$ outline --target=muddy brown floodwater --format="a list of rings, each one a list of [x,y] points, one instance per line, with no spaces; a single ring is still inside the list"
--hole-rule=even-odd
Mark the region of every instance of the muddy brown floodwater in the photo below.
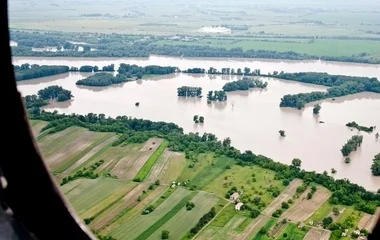
[[[59,85],[73,92],[74,101],[46,106],[49,111],[57,110],[62,113],[103,113],[113,117],[125,115],[157,121],[173,122],[183,127],[186,132],[208,132],[216,134],[220,139],[230,137],[234,146],[243,151],[248,149],[257,154],[262,154],[284,163],[290,163],[293,158],[301,158],[302,168],[319,172],[326,170],[330,173],[332,168],[337,169],[336,178],[346,178],[371,190],[380,189],[380,178],[372,176],[370,169],[373,157],[380,152],[380,140],[375,140],[375,133],[370,134],[349,129],[344,124],[353,121],[366,126],[377,126],[380,133],[380,94],[364,93],[322,102],[322,109],[319,116],[312,115],[312,104],[300,110],[279,107],[280,98],[286,94],[316,91],[324,91],[326,87],[268,78],[262,78],[269,83],[268,89],[228,93],[228,102],[207,104],[205,97],[201,99],[185,99],[176,97],[176,88],[184,85],[202,87],[204,97],[209,90],[218,90],[227,82],[238,77],[175,74],[100,88],[75,86],[75,82],[90,74],[70,73],[56,76],[18,82],[18,86],[23,95],[34,94],[40,89],[52,85]],[[314,61],[303,62],[236,59],[231,60],[203,59],[187,59],[153,56],[148,59],[104,59],[14,58],[14,64],[30,63],[35,64],[79,66],[84,65],[94,65],[103,66],[111,64],[131,63],[143,66],[147,65],[176,66],[182,69],[197,67],[209,68],[210,66],[218,68],[227,67],[236,68],[241,67],[260,68],[262,72],[275,71],[295,72],[304,71],[314,71],[357,76],[380,77],[380,65],[349,64]],[[339,149],[354,134],[360,134],[364,136],[363,146],[350,155],[352,162],[346,165]],[[193,123],[192,119],[195,114],[206,117],[203,125]],[[278,131],[282,129],[286,131],[286,138],[280,138]],[[135,102],[140,102],[140,106],[135,108]]]

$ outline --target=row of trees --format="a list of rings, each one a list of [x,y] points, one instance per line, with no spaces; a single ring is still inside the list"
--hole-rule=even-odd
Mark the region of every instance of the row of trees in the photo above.
[[[329,61],[354,62],[361,63],[380,64],[380,59],[376,58],[370,58],[367,56],[355,55],[357,56],[319,56],[300,53],[290,51],[282,52],[271,50],[260,50],[250,49],[245,51],[240,47],[229,49],[219,47],[188,45],[161,45],[151,44],[155,42],[154,41],[136,42],[132,45],[119,42],[106,43],[100,43],[92,46],[98,50],[94,51],[82,51],[84,52],[75,51],[76,46],[70,46],[74,51],[39,52],[35,51],[32,51],[32,47],[24,46],[12,47],[12,56],[27,56],[50,57],[148,57],[152,54],[157,55],[163,55],[181,57],[201,57],[246,58],[286,59],[293,60],[317,60],[319,59]]]
[[[360,131],[364,131],[369,133],[373,132],[373,130],[377,127],[371,126],[372,127],[361,126],[354,121],[352,122],[350,122],[345,125],[348,127],[350,127],[358,129]]]
[[[331,190],[332,196],[329,203],[353,206],[358,210],[373,214],[377,206],[380,206],[380,195],[367,191],[362,187],[352,183],[348,179],[336,180],[325,172],[321,174],[314,172],[309,172],[302,170],[298,167],[291,167],[285,164],[280,163],[261,155],[256,155],[249,151],[241,152],[232,146],[230,139],[219,140],[214,134],[206,133],[201,135],[198,133],[190,133],[184,134],[183,129],[172,123],[158,122],[121,116],[114,118],[106,118],[104,114],[73,115],[59,114],[56,112],[48,112],[42,111],[38,113],[29,115],[33,119],[45,120],[49,122],[43,130],[49,134],[65,129],[72,126],[81,126],[93,131],[104,132],[116,132],[122,135],[130,133],[133,138],[137,134],[145,134],[149,133],[150,137],[154,136],[164,138],[169,141],[168,147],[173,151],[185,152],[187,156],[200,154],[201,153],[212,152],[217,156],[223,155],[235,159],[239,165],[256,165],[276,172],[276,179],[288,182],[296,178],[302,179],[306,183],[315,183],[323,186]],[[296,166],[300,166],[300,161],[293,161]],[[130,138],[126,137],[126,140],[130,142]]]
[[[200,97],[202,93],[202,88],[200,87],[183,86],[178,88],[177,89],[177,95],[183,97]]]
[[[210,211],[201,217],[197,224],[190,230],[190,235],[193,236],[197,234],[203,227],[215,217],[216,213],[215,209],[213,206]]]
[[[109,86],[109,85],[122,83],[127,81],[128,79],[119,75],[116,76],[116,77],[111,74],[105,73],[98,73],[96,74],[88,77],[84,79],[78,80],[76,83],[76,85],[95,86]]]
[[[226,83],[223,87],[222,89],[227,92],[242,90],[247,90],[250,88],[266,88],[268,84],[268,82],[264,82],[260,80],[256,79],[246,78],[248,77],[244,77],[242,78],[244,79]]]
[[[30,79],[43,77],[66,73],[70,70],[68,66],[41,66],[36,64],[32,64],[32,65],[25,63],[27,64],[23,64],[20,66],[14,66],[15,74],[16,81],[28,80]]]
[[[300,73],[285,73],[275,74],[271,75],[271,76],[283,79],[326,86],[331,87],[325,92],[320,92],[302,93],[290,95],[290,94],[284,96],[281,100],[280,107],[292,107],[300,109],[304,107],[308,103],[325,99],[339,97],[362,92],[366,91],[371,92],[380,93],[380,81],[377,80],[377,78],[359,77],[336,75],[332,75],[325,73],[302,72]]]
[[[357,150],[358,147],[360,147],[363,141],[363,136],[357,135],[355,135],[351,137],[352,138],[348,140],[346,144],[342,146],[341,152],[345,157],[349,156],[350,153]]]
[[[209,104],[212,101],[221,101],[219,102],[225,101],[227,100],[227,96],[225,91],[221,90],[221,91],[214,90],[216,91],[209,91],[207,95],[207,99]]]

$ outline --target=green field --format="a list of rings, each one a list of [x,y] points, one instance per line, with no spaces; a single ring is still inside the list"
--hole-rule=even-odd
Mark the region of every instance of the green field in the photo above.
[[[290,239],[295,240],[303,240],[307,232],[308,231],[303,231],[303,230],[297,227],[297,225],[290,223],[284,230],[281,234],[279,238],[277,239],[282,240]]]
[[[183,188],[179,188],[172,194],[171,194],[169,198],[156,209],[151,213],[147,215],[142,215],[141,213],[137,215],[122,225],[118,228],[111,232],[111,236],[112,236],[118,239],[133,239],[138,237],[146,231],[153,225],[158,221],[164,217],[182,200],[191,193],[191,192]],[[156,230],[157,229],[152,229],[148,231]],[[169,218],[167,219],[165,218],[164,220],[169,220]]]
[[[303,54],[318,56],[347,56],[358,55],[364,52],[369,54],[372,56],[380,57],[380,44],[376,41],[352,40],[319,39],[315,40],[312,42],[305,42],[301,40],[294,42],[287,42],[274,40],[268,41],[262,41],[262,39],[250,40],[239,40],[237,37],[236,41],[231,42],[231,40],[219,40],[216,44],[214,40],[206,41],[185,42],[169,41],[160,41],[153,43],[160,45],[188,45],[203,46],[218,47],[227,49],[238,48],[242,48],[244,52],[251,49],[256,50],[266,50],[284,52],[291,51]]]
[[[192,179],[205,168],[212,165],[214,161],[214,159],[213,154],[200,154],[197,158],[197,160],[193,168],[187,167],[186,166],[183,170],[181,174],[178,178],[177,180],[181,182],[188,181],[189,181]],[[190,161],[188,161],[187,164],[187,166],[191,165],[190,164]]]
[[[104,178],[93,179],[95,180],[87,179],[82,179],[73,181],[73,184],[75,184],[75,181],[80,181],[80,184],[66,193],[66,196],[70,202],[77,211],[78,213],[82,213],[88,210],[106,198],[120,189],[128,183],[128,181],[124,180]],[[65,192],[65,185],[62,190]]]
[[[263,230],[264,228],[266,233],[264,234],[260,232],[251,240],[269,240],[274,238],[269,238],[267,235],[267,234],[273,225],[276,223],[277,219],[271,218],[265,225],[263,228]]]
[[[190,201],[196,205],[192,210],[188,211],[182,206],[181,210],[168,221],[154,232],[148,239],[150,240],[159,239],[161,235],[161,230],[168,230],[170,233],[170,238],[175,239],[181,239],[186,233],[190,231],[191,228],[195,226],[199,219],[213,207],[218,201],[218,197],[208,193],[200,192]]]
[[[266,190],[270,187],[276,187],[280,192],[284,190],[286,186],[283,186],[282,182],[278,180],[274,180],[274,172],[256,167],[257,166],[243,167],[234,165],[229,169],[222,174],[207,185],[203,190],[214,193],[220,196],[224,196],[229,189],[234,186],[244,191],[244,198],[248,201],[252,200],[256,197],[260,198],[263,204],[261,207],[267,206],[274,198],[271,193]]]
[[[211,208],[215,207],[217,214],[195,237],[197,239],[215,239],[219,240],[252,237],[256,240],[270,240],[265,234],[257,233],[262,227],[268,231],[278,219],[267,220],[268,216],[260,215],[257,219],[252,219],[250,210],[235,211],[235,205],[226,199],[226,194],[229,189],[234,186],[242,192],[240,199],[243,203],[261,211],[275,198],[272,194],[273,190],[281,192],[285,189],[281,180],[275,180],[274,172],[255,166],[240,166],[232,159],[224,156],[216,157],[212,154],[201,154],[194,160],[185,159],[185,154],[172,152],[167,149],[167,142],[163,142],[158,148],[138,170],[138,175],[142,177],[142,182],[133,182],[129,180],[120,179],[108,174],[120,160],[133,156],[143,148],[144,144],[131,144],[125,143],[116,147],[111,146],[116,134],[92,132],[79,127],[72,127],[60,132],[47,135],[39,141],[47,162],[62,157],[60,161],[61,166],[67,166],[66,172],[73,174],[81,168],[90,166],[101,160],[105,161],[94,171],[100,175],[93,179],[80,178],[69,182],[61,187],[62,191],[82,219],[86,219],[90,229],[104,236],[111,236],[118,240],[141,239],[147,239],[151,240],[160,239],[162,230],[169,230],[171,239],[187,239],[188,233]],[[349,224],[351,231],[355,229],[363,214],[352,207],[338,206],[340,210],[346,208],[335,220],[340,223]],[[307,233],[291,222],[282,232],[279,239],[302,239]],[[326,202],[308,219],[318,223],[331,212],[334,206]],[[187,185],[171,187],[172,180],[189,181]],[[145,216],[141,214],[151,204],[155,210]],[[184,207],[188,201],[194,202],[195,207],[189,211]],[[55,172],[55,178],[60,182],[66,173]],[[35,121],[30,124],[36,128],[47,122]],[[260,198],[260,204],[254,204],[254,198]],[[160,185],[153,184],[157,178],[161,180]],[[70,154],[62,155],[63,151],[70,151]]]
[[[223,156],[216,158],[212,164],[206,167],[196,175],[195,174],[194,178],[190,180],[189,184],[193,186],[196,186],[197,189],[201,189],[205,186],[211,181],[216,178],[220,175],[225,171],[226,171],[226,167],[229,166],[233,165],[235,162],[233,159]]]
[[[165,140],[149,158],[144,165],[140,170],[135,177],[135,179],[138,179],[139,181],[143,181],[149,173],[153,166],[164,151],[168,145],[168,142],[166,141]]]

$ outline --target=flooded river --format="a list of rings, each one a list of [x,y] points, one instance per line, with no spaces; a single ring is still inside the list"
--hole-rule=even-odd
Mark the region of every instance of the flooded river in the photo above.
[[[345,164],[340,151],[342,146],[350,137],[359,133],[344,126],[347,122],[355,121],[364,126],[377,126],[380,133],[380,94],[364,93],[322,102],[322,108],[319,116],[313,115],[311,105],[300,111],[295,109],[280,108],[279,103],[282,95],[315,91],[325,91],[325,87],[267,78],[262,79],[269,82],[268,89],[228,93],[228,100],[224,103],[215,103],[208,105],[205,98],[199,99],[185,99],[176,97],[176,88],[184,85],[203,87],[203,96],[210,90],[219,90],[227,82],[238,78],[235,77],[179,74],[174,74],[151,79],[132,82],[101,88],[75,86],[76,81],[89,75],[75,72],[61,75],[19,82],[19,89],[24,95],[35,94],[38,90],[51,85],[59,85],[72,91],[75,99],[71,102],[48,105],[47,110],[57,110],[63,113],[103,113],[110,116],[125,115],[148,119],[174,122],[184,128],[185,132],[208,132],[216,134],[220,139],[230,136],[233,145],[241,150],[251,150],[257,154],[262,154],[284,163],[290,163],[293,158],[301,158],[303,168],[320,172],[326,170],[330,173],[332,168],[337,169],[336,178],[346,178],[371,190],[380,189],[380,178],[372,176],[370,169],[374,155],[380,152],[380,140],[375,140],[375,133],[370,134],[361,132],[364,137],[363,146],[350,156],[352,160],[350,164]],[[303,62],[236,59],[232,60],[200,59],[186,59],[154,56],[147,59],[66,59],[14,58],[14,64],[18,65],[24,63],[36,64],[77,66],[88,65],[106,66],[110,64],[131,63],[143,66],[149,65],[176,66],[182,69],[197,67],[208,68],[212,66],[219,69],[223,67],[238,68],[250,67],[252,69],[260,68],[262,72],[283,71],[287,72],[314,71],[357,76],[380,77],[380,67],[376,65],[349,64],[313,61]],[[195,114],[206,117],[203,125],[193,123],[192,119]],[[286,130],[286,138],[280,138],[278,130]],[[140,102],[140,107],[135,107],[135,102]],[[324,120],[324,124],[318,123]]]

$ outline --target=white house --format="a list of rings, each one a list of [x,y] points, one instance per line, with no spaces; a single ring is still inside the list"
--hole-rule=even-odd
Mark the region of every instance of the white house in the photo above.
[[[243,203],[240,202],[235,205],[235,210],[240,211],[242,206],[243,206]]]
[[[238,192],[236,192],[232,194],[229,199],[232,201],[238,200],[240,196]]]

